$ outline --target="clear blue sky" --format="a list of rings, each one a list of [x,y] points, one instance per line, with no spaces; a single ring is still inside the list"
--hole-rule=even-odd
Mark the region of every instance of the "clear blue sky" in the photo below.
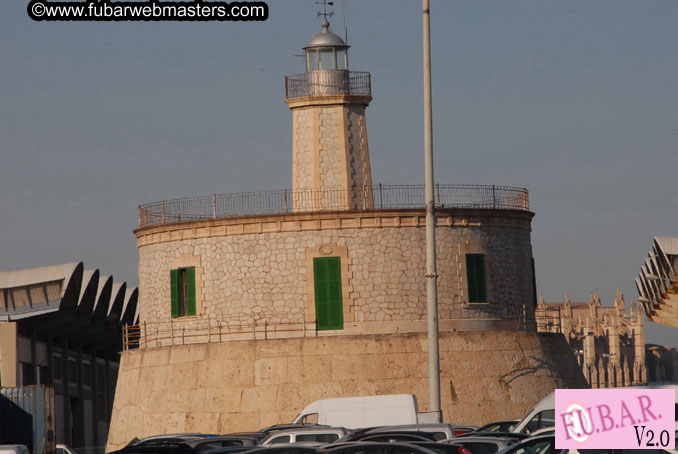
[[[270,14],[266,22],[180,23],[109,23],[32,22],[25,13],[28,0],[0,1],[0,269],[18,269],[78,261],[136,286],[138,259],[134,234],[137,205],[158,200],[218,193],[273,190],[291,186],[291,115],[284,102],[284,75],[304,72],[300,49],[320,27],[314,0],[269,0]],[[437,182],[520,186],[530,189],[538,291],[549,301],[561,301],[568,291],[573,300],[587,301],[589,293],[597,289],[605,305],[610,305],[618,286],[628,302],[638,297],[633,282],[655,236],[678,236],[678,5],[677,1],[578,0],[470,1],[432,0],[432,21],[435,171]],[[420,1],[348,0],[350,69],[371,71],[374,99],[366,114],[374,182],[424,184]],[[646,341],[678,345],[678,331],[648,323]],[[335,0],[337,13],[331,20],[335,32],[343,35],[342,0]]]

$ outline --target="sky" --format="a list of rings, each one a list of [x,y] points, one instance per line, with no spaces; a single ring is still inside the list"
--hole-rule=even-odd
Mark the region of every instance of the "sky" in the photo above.
[[[269,18],[262,22],[33,22],[26,13],[27,0],[3,0],[0,7],[0,270],[15,270],[77,261],[137,286],[137,205],[174,198],[291,188],[292,171],[292,115],[284,101],[284,76],[305,72],[301,49],[320,28],[315,0],[269,0]],[[573,301],[586,301],[596,289],[604,305],[611,305],[618,287],[628,304],[638,297],[634,282],[655,236],[678,236],[678,1],[572,0],[431,0],[431,21],[435,181],[444,184],[491,184],[524,187],[529,189],[537,289],[547,301],[563,301],[566,291]],[[366,111],[373,182],[387,184],[424,184],[424,166],[421,2],[417,0],[347,0],[347,15],[350,70],[371,72],[373,100]],[[678,330],[646,322],[646,342],[678,346]],[[337,0],[331,29],[344,36],[343,1]]]

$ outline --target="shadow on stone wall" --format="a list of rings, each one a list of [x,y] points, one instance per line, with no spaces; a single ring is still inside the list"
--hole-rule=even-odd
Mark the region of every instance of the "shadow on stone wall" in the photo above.
[[[403,393],[416,394],[420,411],[429,411],[427,333],[409,334],[341,336],[239,341],[144,349],[123,352],[107,449],[116,449],[135,437],[174,432],[224,433],[256,430],[273,424],[290,422],[303,407],[314,400],[331,397]],[[521,418],[541,398],[557,388],[586,387],[586,383],[563,336],[531,332],[493,331],[489,332],[445,332],[440,334],[441,407],[445,422],[480,425],[491,421]]]

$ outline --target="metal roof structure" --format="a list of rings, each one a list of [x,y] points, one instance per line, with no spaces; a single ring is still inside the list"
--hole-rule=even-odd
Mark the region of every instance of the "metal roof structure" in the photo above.
[[[641,268],[639,276],[635,281],[639,296],[639,300],[649,319],[655,322],[678,328],[678,237],[655,237],[653,241],[653,247]]]
[[[0,272],[0,322],[17,322],[22,333],[31,333],[39,339],[66,340],[70,343],[76,342],[98,350],[120,351],[122,343],[122,325],[138,323],[138,288],[130,288],[123,282],[114,283],[111,276],[102,276],[98,269],[84,269],[83,262],[79,262],[31,269]]]
[[[329,30],[330,23],[325,19],[322,23],[322,31],[313,35],[313,36],[307,45],[303,49],[307,49],[324,47],[343,48],[347,48],[351,47],[345,43],[343,39]]]

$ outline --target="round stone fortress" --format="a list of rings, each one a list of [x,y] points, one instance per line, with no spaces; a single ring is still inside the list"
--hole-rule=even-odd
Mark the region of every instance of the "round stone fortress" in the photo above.
[[[159,202],[139,207],[139,227],[136,231],[139,253],[139,325],[127,327],[107,447],[111,451],[138,437],[161,433],[253,431],[272,424],[289,422],[309,402],[326,397],[400,393],[416,394],[420,411],[429,410],[424,193],[419,186],[372,186],[365,112],[372,99],[369,73],[348,71],[348,46],[324,24],[306,47],[306,73],[286,77],[286,101],[293,113],[293,186],[291,191],[206,197]],[[586,387],[586,382],[562,335],[536,333],[535,318],[536,297],[530,233],[533,214],[529,211],[527,190],[509,187],[436,185],[436,248],[440,341],[441,407],[444,421],[465,425],[519,418],[544,395],[558,387]]]
[[[313,331],[317,322],[314,259],[337,256],[341,281],[341,308],[344,325],[341,330],[327,330],[324,334],[345,334],[426,331],[425,252],[425,213],[421,210],[394,210],[295,214],[226,218],[144,228],[138,230],[140,295],[140,321],[151,326],[172,321],[179,326],[190,326],[194,321],[215,320],[228,321],[229,327],[268,323],[272,327],[303,322]],[[530,231],[531,212],[517,210],[442,209],[437,212],[437,239],[439,314],[442,330],[524,329],[534,319],[534,293]],[[196,311],[193,317],[172,317],[170,270],[194,266],[196,279]],[[467,260],[468,254],[485,257],[486,298],[481,302],[469,301]]]

